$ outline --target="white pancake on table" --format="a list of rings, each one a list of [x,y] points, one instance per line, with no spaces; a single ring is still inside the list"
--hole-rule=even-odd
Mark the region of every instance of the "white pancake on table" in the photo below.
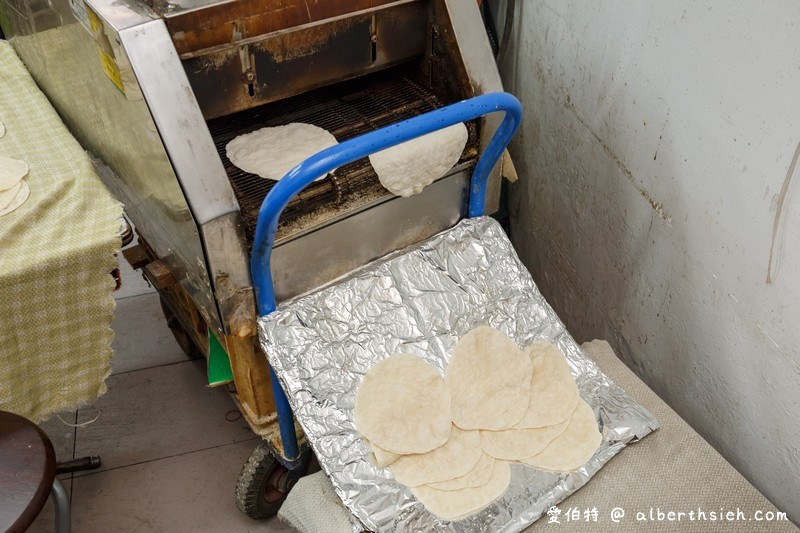
[[[21,181],[27,174],[29,170],[28,165],[23,161],[3,156],[0,156],[0,190],[5,190],[9,189]]]
[[[1,217],[12,212],[18,208],[28,199],[30,192],[29,185],[24,181],[20,181],[20,188],[10,203],[4,208],[0,210],[0,217]]]
[[[20,181],[15,185],[8,189],[0,190],[0,212],[9,205],[10,205],[20,190],[22,186],[23,181]]]

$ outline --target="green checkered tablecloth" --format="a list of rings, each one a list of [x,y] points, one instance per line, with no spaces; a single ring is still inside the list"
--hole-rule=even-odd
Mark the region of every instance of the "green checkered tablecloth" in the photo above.
[[[7,42],[0,40],[0,120],[8,130],[0,140],[0,155],[25,161],[30,169],[26,180],[30,188],[30,197],[18,210],[0,218],[0,409],[14,412],[38,422],[57,412],[86,404],[107,391],[104,381],[110,372],[113,334],[110,326],[115,305],[111,293],[115,284],[110,272],[118,266],[115,254],[120,246],[119,232],[122,207],[99,180],[86,153],[71,135]]]

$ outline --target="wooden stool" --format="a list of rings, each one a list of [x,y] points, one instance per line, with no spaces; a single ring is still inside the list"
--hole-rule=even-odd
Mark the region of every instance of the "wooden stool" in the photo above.
[[[0,530],[11,532],[21,532],[26,530],[40,513],[47,500],[48,494],[52,494],[56,509],[56,532],[70,532],[70,515],[69,502],[65,489],[56,476],[56,462],[55,453],[50,439],[37,425],[22,417],[12,413],[0,411]]]

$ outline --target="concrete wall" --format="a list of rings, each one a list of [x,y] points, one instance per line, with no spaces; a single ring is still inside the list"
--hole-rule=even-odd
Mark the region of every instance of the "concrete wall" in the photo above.
[[[729,460],[796,523],[800,520],[800,197],[797,159],[800,147],[800,3],[791,0],[625,1],[518,0],[512,45],[502,67],[506,87],[522,100],[527,115],[512,150],[522,180],[512,188],[513,235],[519,251],[544,293],[579,341],[608,338],[622,358]]]

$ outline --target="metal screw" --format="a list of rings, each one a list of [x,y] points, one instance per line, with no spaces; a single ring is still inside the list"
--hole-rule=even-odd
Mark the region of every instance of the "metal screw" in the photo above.
[[[255,73],[251,70],[247,69],[249,70],[244,71],[243,74],[243,78],[246,83],[251,83],[255,81]]]

